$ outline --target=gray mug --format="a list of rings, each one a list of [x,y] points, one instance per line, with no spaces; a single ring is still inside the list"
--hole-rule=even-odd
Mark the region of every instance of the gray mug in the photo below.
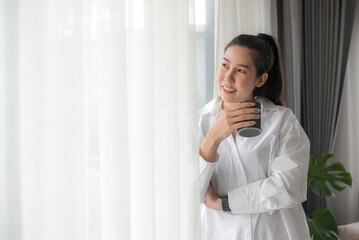
[[[237,129],[238,134],[243,137],[254,137],[259,135],[262,133],[261,126],[261,118],[257,119],[249,120],[247,121],[256,121],[256,123],[252,126],[240,128]],[[261,105],[259,102],[255,102],[255,105],[251,106],[254,108],[257,108],[261,110]],[[247,102],[251,102],[253,101],[249,101]],[[241,103],[243,103],[242,101]],[[261,115],[261,112],[260,113]]]

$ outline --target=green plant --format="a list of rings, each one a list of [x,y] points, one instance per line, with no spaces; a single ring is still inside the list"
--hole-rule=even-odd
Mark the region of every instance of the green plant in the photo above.
[[[352,184],[352,179],[350,173],[345,170],[344,166],[340,163],[334,163],[326,167],[326,163],[334,154],[326,153],[321,154],[320,159],[318,153],[311,155],[309,161],[308,180],[307,184],[309,189],[315,194],[319,195],[318,186],[321,193],[329,197],[336,197],[327,184],[338,191],[341,191]],[[338,239],[338,230],[336,221],[328,209],[317,209],[312,212],[313,219],[307,216],[308,227],[310,231],[310,235],[314,236],[314,240],[325,240]]]

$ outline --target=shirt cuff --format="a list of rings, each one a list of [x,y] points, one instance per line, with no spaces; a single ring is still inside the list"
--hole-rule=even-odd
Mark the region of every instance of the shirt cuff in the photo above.
[[[252,183],[238,187],[228,192],[228,199],[229,203],[232,213],[236,214],[245,214],[263,212],[268,212],[272,215],[272,211],[268,211],[264,206],[261,199],[260,194],[260,189],[261,185],[260,180]]]
[[[215,162],[209,162],[204,159],[200,156],[199,155],[200,159],[200,202],[202,203],[204,200],[205,195],[208,189],[209,184],[215,169],[217,162],[218,158],[219,160],[219,155],[217,152]]]

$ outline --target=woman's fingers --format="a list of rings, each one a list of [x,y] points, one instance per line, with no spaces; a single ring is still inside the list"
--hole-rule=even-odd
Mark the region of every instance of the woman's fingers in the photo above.
[[[240,122],[233,125],[236,129],[241,128],[253,126],[256,122],[257,121],[243,121],[245,122]]]
[[[252,120],[256,120],[260,118],[260,115],[258,114],[245,114],[247,115],[242,115],[235,117],[231,118],[231,123],[235,123],[245,121]]]
[[[254,102],[242,102],[244,103],[240,103],[229,108],[227,108],[231,111],[234,111],[245,108],[250,108],[254,106],[255,105]]]
[[[228,116],[233,117],[235,117],[246,114],[256,114],[260,113],[260,109],[256,108],[239,108],[241,109],[233,110],[228,111]]]

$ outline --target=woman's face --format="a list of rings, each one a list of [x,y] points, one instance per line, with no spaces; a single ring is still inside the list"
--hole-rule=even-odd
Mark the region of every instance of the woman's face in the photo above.
[[[259,87],[263,85],[265,81],[262,77],[258,78],[256,76],[256,68],[253,62],[248,48],[234,45],[227,48],[227,49],[218,70],[217,79],[220,93],[222,98],[224,102],[224,108],[225,108],[243,101],[253,101],[253,91],[255,86]],[[264,80],[263,84],[261,82]]]

